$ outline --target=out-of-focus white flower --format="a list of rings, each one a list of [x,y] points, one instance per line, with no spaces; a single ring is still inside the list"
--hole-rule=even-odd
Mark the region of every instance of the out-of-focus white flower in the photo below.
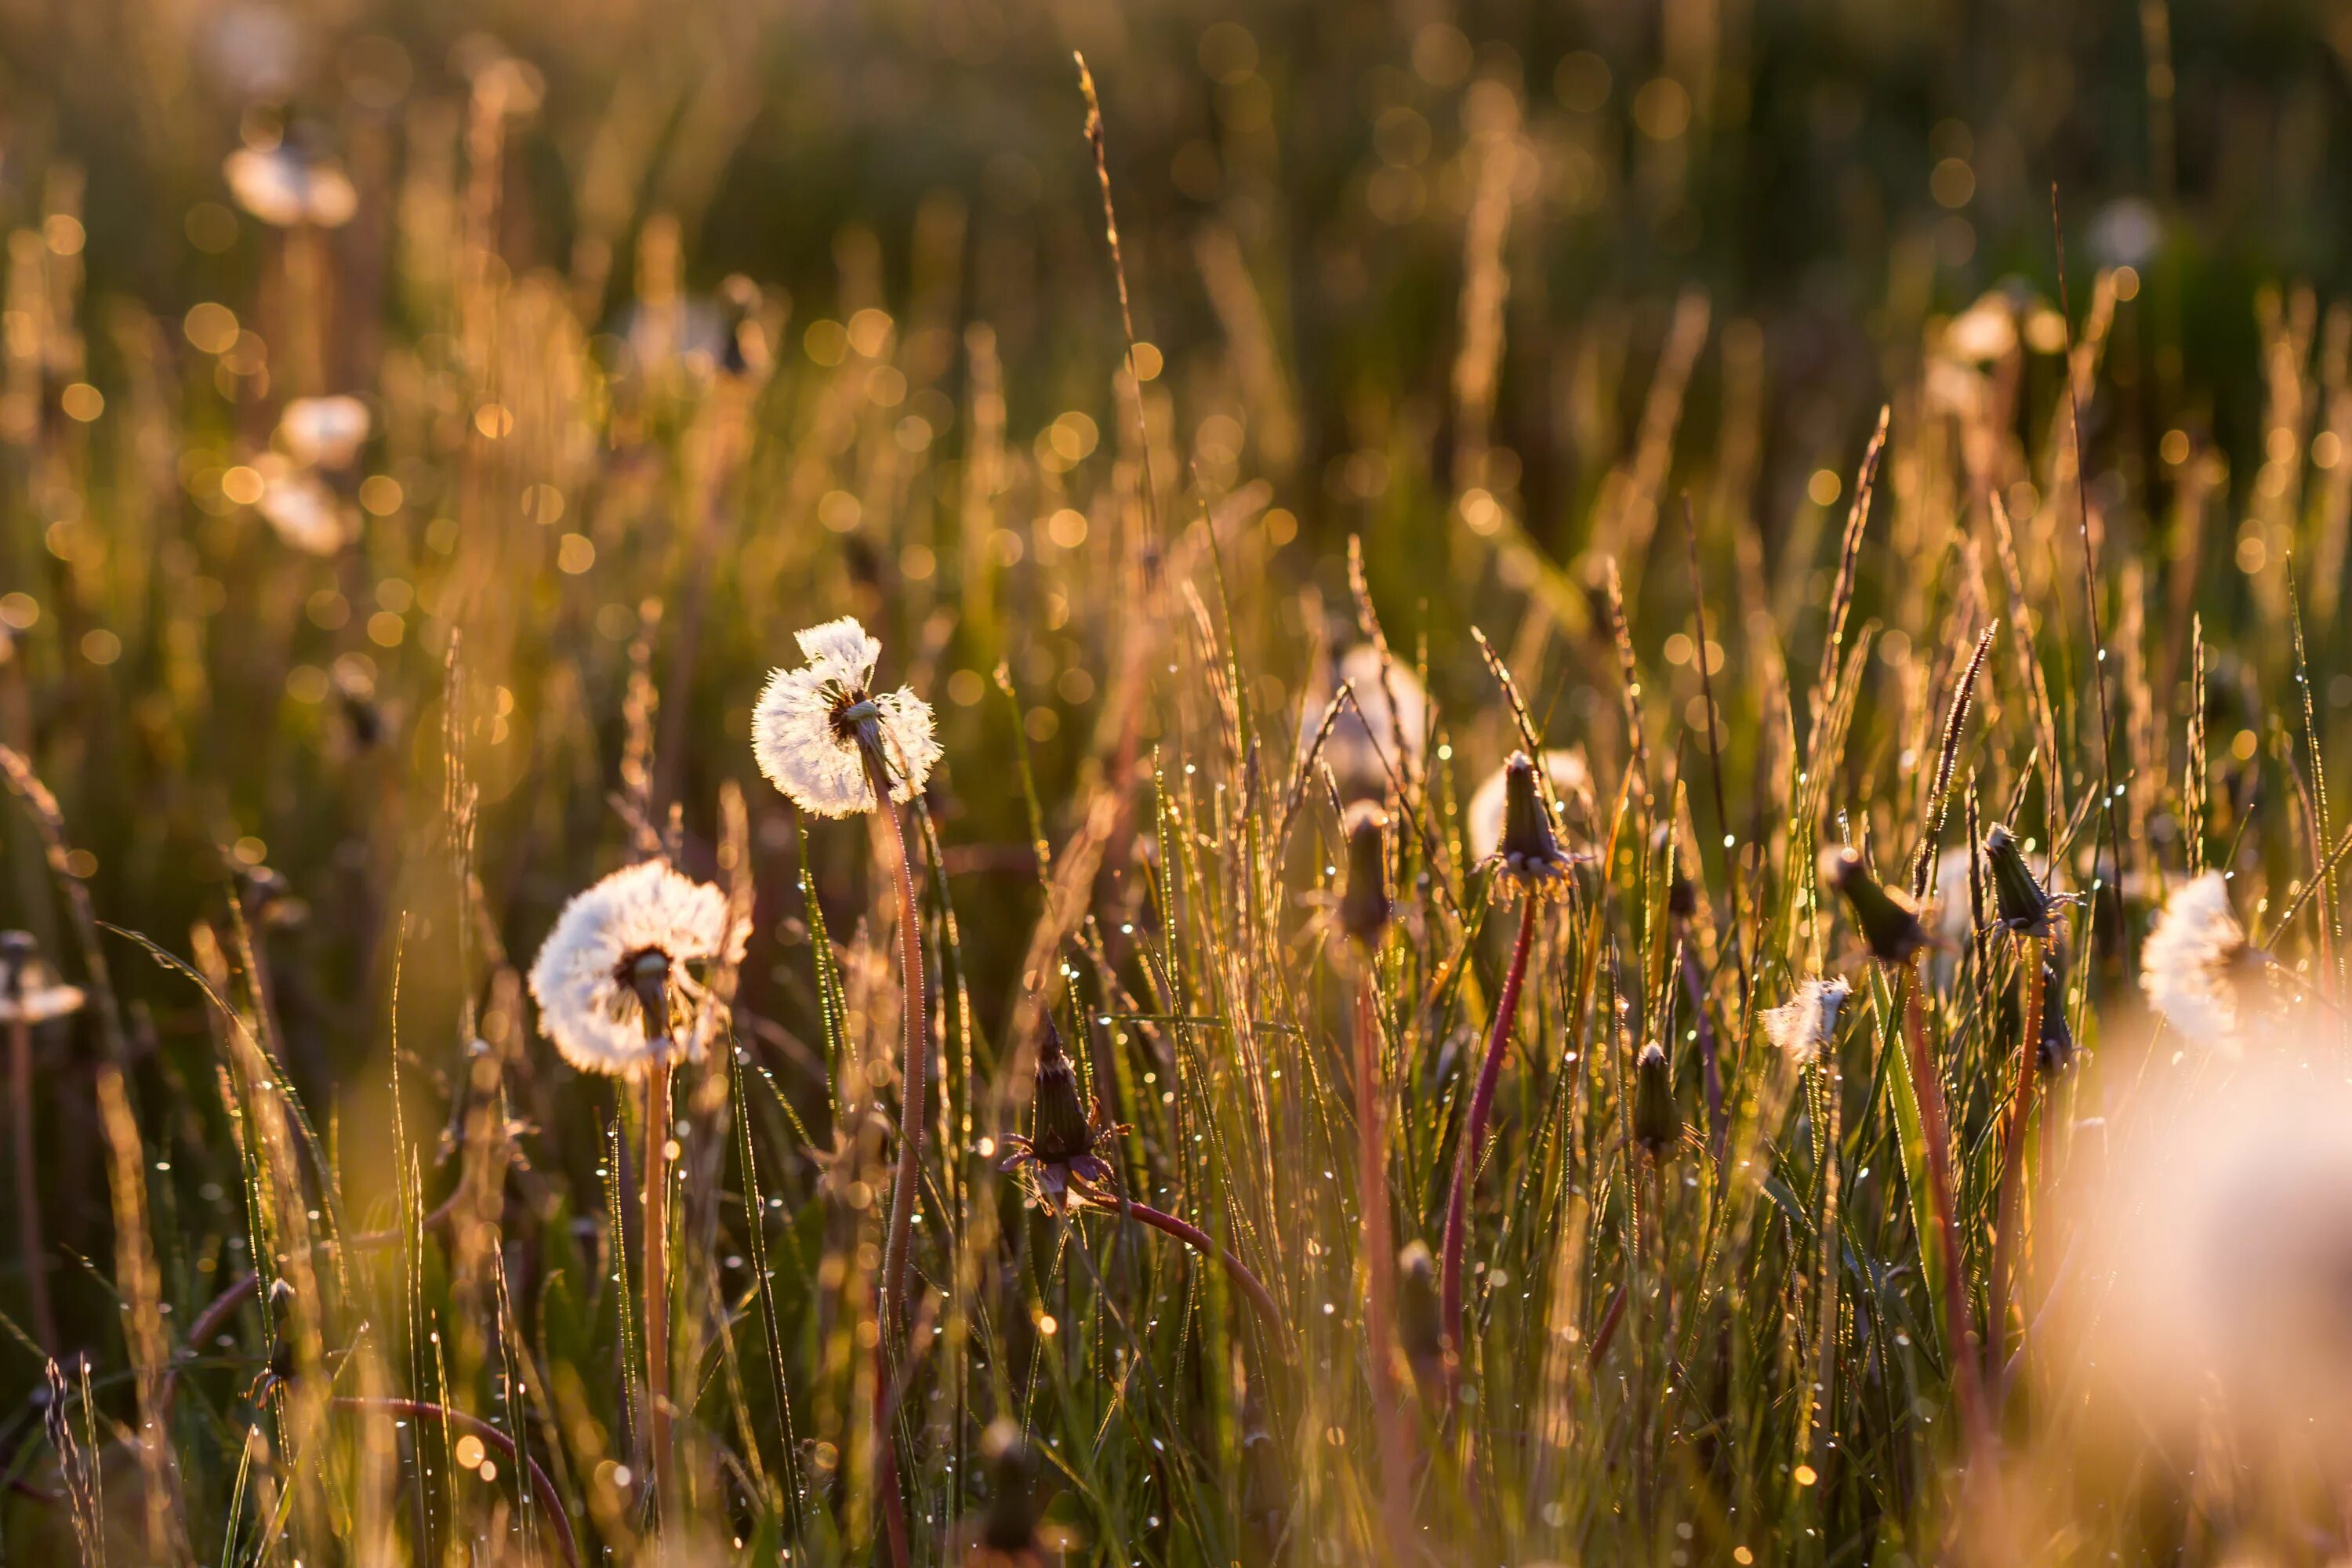
[[[347,467],[356,458],[370,432],[373,421],[365,403],[346,395],[293,399],[283,409],[278,430],[280,445],[298,464],[337,468]]]
[[[1507,806],[1507,768],[1498,766],[1478,787],[1465,812],[1465,826],[1473,861],[1483,861],[1495,853],[1502,839]],[[1563,816],[1570,805],[1590,803],[1591,775],[1583,752],[1578,747],[1546,750],[1539,758]]]
[[[532,966],[528,984],[540,1010],[541,1028],[572,1066],[584,1072],[633,1077],[665,1054],[698,1060],[720,1021],[696,969],[740,960],[748,939],[748,922],[730,922],[727,897],[717,887],[695,881],[658,860],[646,860],[613,873],[572,899],[562,911]],[[666,1016],[649,1016],[645,998],[658,996]]]
[[[1768,1037],[1775,1047],[1795,1065],[1805,1066],[1816,1060],[1833,1039],[1841,1009],[1851,994],[1851,984],[1843,977],[1803,981],[1790,1003],[1762,1013]]]
[[[2015,348],[2019,338],[2015,300],[2003,289],[1996,289],[1986,293],[1946,324],[1941,347],[1944,354],[1960,363],[1982,365],[2006,358]]]
[[[2226,1441],[2238,1460],[2231,1468],[2256,1487],[2273,1481],[2292,1490],[2307,1466],[2337,1477],[2352,1456],[2352,1343],[2345,1284],[2352,1276],[2352,1093],[2336,1065],[2333,1038],[2311,1038],[2289,1023],[2271,1047],[2176,1068],[2152,1063],[2138,1087],[2113,1086],[2101,1136],[2079,1140],[2078,1157],[2050,1178],[2055,1206],[2043,1255],[2051,1336],[2032,1359],[2095,1418],[2093,1431],[2136,1448],[2152,1439],[2201,1454]]]
[[[1421,771],[1427,721],[1427,694],[1412,670],[1391,660],[1384,662],[1377,647],[1368,643],[1354,646],[1317,677],[1301,713],[1300,750],[1311,744],[1341,683],[1349,684],[1352,699],[1335,717],[1319,755],[1331,770],[1344,799],[1383,796]]]
[[[2165,239],[2164,221],[2157,206],[2143,197],[2123,197],[2107,204],[2093,219],[2089,237],[2091,252],[2108,266],[2145,267],[2156,257]]]
[[[249,214],[272,226],[291,227],[305,224],[329,229],[345,225],[357,212],[357,193],[351,180],[332,158],[305,153],[285,143],[270,148],[241,148],[224,160],[224,174],[236,202]]]
[[[320,556],[332,556],[349,543],[356,531],[351,510],[325,482],[309,469],[294,468],[272,453],[255,465],[262,477],[262,491],[255,505],[284,542],[295,548]]]
[[[796,634],[806,666],[772,671],[753,713],[753,752],[765,776],[802,808],[825,816],[843,816],[873,810],[877,806],[867,775],[866,749],[872,747],[888,771],[891,799],[907,802],[919,793],[940,753],[929,707],[906,688],[877,695],[869,689],[881,647],[854,618],[845,617]]]
[[[2259,960],[2230,907],[2227,882],[2220,873],[2208,872],[2179,887],[2164,906],[2142,951],[2141,986],[2153,1008],[2176,1030],[2196,1043],[2235,1053],[2240,1044],[2238,984]]]
[[[0,931],[0,1024],[37,1024],[79,1011],[87,999],[82,989],[62,982],[40,952],[35,938],[28,931]]]
[[[1960,846],[1940,853],[1934,868],[1930,930],[1940,943],[1953,948],[1966,942],[1973,927],[1970,877],[1973,856],[1969,848]]]

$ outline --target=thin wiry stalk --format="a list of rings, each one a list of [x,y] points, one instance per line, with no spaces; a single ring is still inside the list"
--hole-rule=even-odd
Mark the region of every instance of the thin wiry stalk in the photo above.
[[[1445,1343],[1458,1367],[1464,1359],[1462,1268],[1468,1198],[1518,1003],[1541,900],[1531,893],[1524,898],[1521,920],[1496,1008],[1481,1070],[1471,1100],[1455,1157],[1443,1241],[1440,1282],[1441,1323]]]
[[[1121,1196],[1111,1200],[1125,1216],[1176,1238],[1203,1256],[1216,1259],[1252,1302],[1277,1349],[1287,1357],[1290,1342],[1275,1300],[1255,1274],[1229,1249],[1219,1245],[1204,1232],[1187,1222],[1148,1205]]]
[[[9,1074],[13,1153],[20,1257],[26,1278],[33,1332],[42,1351],[54,1357],[61,1349],[48,1284],[33,1139],[34,1130],[31,1029],[22,1017],[11,1021],[9,1032]]]

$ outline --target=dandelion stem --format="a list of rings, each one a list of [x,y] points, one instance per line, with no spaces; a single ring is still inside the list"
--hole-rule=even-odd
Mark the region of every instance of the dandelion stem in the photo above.
[[[46,1255],[37,1195],[37,1163],[33,1144],[31,1026],[20,1017],[10,1022],[9,1074],[16,1193],[20,1248],[26,1279],[34,1332],[43,1352],[54,1357],[60,1348],[47,1279]]]
[[[1412,1480],[1408,1443],[1396,1367],[1397,1349],[1392,1331],[1395,1254],[1390,1234],[1385,1091],[1381,1079],[1377,979],[1371,950],[1360,952],[1355,1013],[1359,1205],[1361,1215],[1360,1251],[1366,1272],[1366,1337],[1379,1447],[1384,1531],[1394,1551],[1410,1539]]]
[[[1978,1366],[1969,1349],[1969,1320],[1962,1254],[1955,1215],[1948,1125],[1939,1076],[1927,1040],[1923,999],[1925,982],[1916,952],[1896,977],[1899,989],[1906,986],[1905,1033],[1926,1153],[1930,1204],[1937,1233],[1941,1262],[1944,1327],[1957,1404],[1972,1449],[1984,1432]]]
[[[2004,1358],[2011,1280],[2022,1189],[2024,1142],[2034,1089],[2045,1002],[2041,939],[2025,935],[2018,943],[2024,969],[2025,1006],[2014,1089],[2003,1138],[2003,1159],[1990,1281],[1987,1374],[1989,1381]],[[1998,1386],[1990,1391],[1998,1398]]]
[[[925,1095],[929,1037],[926,1020],[924,967],[910,851],[902,816],[892,795],[888,771],[873,747],[866,752],[869,783],[894,844],[903,988],[900,1135],[885,1252],[881,1311],[886,1328],[876,1380],[877,1489],[895,1563],[908,1561],[905,1516],[894,1440],[887,1426],[889,1352],[910,1319],[907,1293],[912,1222],[926,1129]]]
[[[1289,1342],[1276,1300],[1253,1271],[1228,1249],[1218,1245],[1204,1231],[1175,1216],[1122,1195],[1092,1194],[1098,1203],[1116,1204],[1123,1215],[1178,1239],[1203,1256],[1216,1259],[1248,1297],[1279,1348],[1286,1357]]]
[[[1463,1358],[1463,1293],[1462,1270],[1468,1197],[1510,1036],[1533,939],[1540,900],[1530,894],[1524,899],[1520,924],[1496,1008],[1482,1068],[1467,1112],[1454,1169],[1442,1249],[1441,1281],[1441,1319],[1446,1345],[1458,1367]]]
[[[649,1439],[657,1510],[667,1513],[683,1501],[675,1494],[670,1419],[670,1373],[667,1326],[667,1203],[671,1069],[667,1055],[657,1056],[648,1074],[646,1110],[642,1228]]]

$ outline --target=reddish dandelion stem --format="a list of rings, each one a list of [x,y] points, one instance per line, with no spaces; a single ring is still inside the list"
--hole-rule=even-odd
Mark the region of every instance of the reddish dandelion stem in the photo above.
[[[1524,899],[1519,928],[1496,1007],[1481,1071],[1469,1106],[1454,1163],[1442,1248],[1441,1284],[1441,1322],[1447,1347],[1457,1367],[1464,1358],[1462,1273],[1467,1203],[1509,1039],[1531,948],[1540,900],[1531,894]]]

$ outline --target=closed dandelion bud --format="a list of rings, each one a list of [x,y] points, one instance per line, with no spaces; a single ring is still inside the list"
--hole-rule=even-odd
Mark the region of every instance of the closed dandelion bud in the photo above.
[[[1559,844],[1540,789],[1535,764],[1525,752],[1516,752],[1506,763],[1505,817],[1502,835],[1496,855],[1501,875],[1525,893],[1539,896],[1565,879],[1570,860]]]
[[[1661,825],[1653,835],[1653,849],[1664,848],[1667,853],[1669,878],[1667,899],[1667,913],[1675,920],[1687,920],[1696,913],[1697,898],[1696,886],[1681,872],[1678,849],[1671,826]]]
[[[1074,1067],[1056,1027],[1048,1016],[1038,1049],[1034,1085],[1034,1127],[1032,1147],[1038,1161],[1050,1164],[1066,1164],[1089,1153],[1093,1145],[1094,1129]]]
[[[1034,1549],[1038,1519],[1034,1458],[1018,1426],[1003,1416],[992,1422],[982,1436],[982,1457],[991,1492],[982,1531],[982,1544],[995,1552],[1016,1552]]]
[[[1867,871],[1859,854],[1850,847],[1823,850],[1820,863],[1821,879],[1844,896],[1856,925],[1874,956],[1883,963],[1896,964],[1906,962],[1929,941],[1910,900],[1879,884]]]
[[[1388,875],[1387,816],[1379,806],[1366,800],[1349,808],[1344,823],[1348,858],[1348,879],[1339,906],[1339,924],[1348,933],[1368,947],[1376,946],[1391,918],[1391,909]]]
[[[1984,853],[1994,887],[1997,922],[2007,931],[2021,936],[2046,935],[2053,902],[2034,876],[2014,835],[2005,826],[1994,825],[1985,836]]]
[[[1655,1158],[1664,1158],[1680,1144],[1684,1130],[1681,1116],[1675,1101],[1671,1064],[1661,1044],[1654,1041],[1644,1046],[1637,1057],[1634,1111],[1634,1138]]]

